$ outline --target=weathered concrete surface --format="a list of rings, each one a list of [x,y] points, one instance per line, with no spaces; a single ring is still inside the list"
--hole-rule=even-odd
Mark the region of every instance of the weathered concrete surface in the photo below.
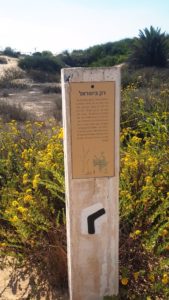
[[[66,202],[67,210],[67,231],[68,253],[70,300],[100,300],[107,295],[118,295],[118,249],[118,197],[119,175],[119,122],[120,100],[120,71],[118,67],[113,68],[101,68],[97,69],[89,68],[75,68],[62,70],[63,119],[64,129],[65,164],[66,192],[67,198]],[[72,149],[71,108],[71,83],[80,83],[85,82],[89,83],[100,82],[115,82],[115,113],[113,117],[115,118],[115,131],[114,135],[115,143],[115,177],[85,178],[73,179],[72,164],[72,157],[71,153]],[[86,217],[87,209],[90,216],[95,212],[104,212],[104,215],[95,222],[96,231],[93,235],[86,232],[85,225],[88,221]]]

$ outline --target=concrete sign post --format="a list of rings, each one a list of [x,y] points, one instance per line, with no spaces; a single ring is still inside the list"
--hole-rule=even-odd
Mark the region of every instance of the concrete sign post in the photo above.
[[[70,300],[101,300],[106,296],[117,295],[119,278],[118,273],[118,236],[119,232],[118,209],[119,169],[119,131],[120,99],[120,67],[114,67],[112,68],[70,68],[62,70],[62,88],[63,110],[64,142],[66,195],[67,223],[68,263],[69,285]]]

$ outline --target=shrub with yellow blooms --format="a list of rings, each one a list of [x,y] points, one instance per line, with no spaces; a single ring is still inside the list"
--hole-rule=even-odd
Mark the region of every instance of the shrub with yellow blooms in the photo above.
[[[146,96],[143,95],[143,89],[139,89],[136,85],[130,85],[122,91],[122,99],[121,134],[120,138],[121,142],[121,159],[120,182],[120,268],[121,278],[120,282],[122,299],[169,299],[169,293],[168,282],[169,262],[168,258],[169,252],[169,148],[169,103],[167,93],[163,94],[163,98],[159,98],[159,91],[150,88],[146,90]],[[127,271],[123,272],[124,266]]]
[[[46,264],[53,263],[50,256],[58,240],[63,254],[65,252],[63,268],[66,266],[66,252],[65,233],[61,241],[60,236],[65,230],[64,176],[63,157],[63,129],[52,125],[52,129],[41,122],[28,122],[21,124],[12,121],[9,123],[4,123],[0,120],[0,205],[1,219],[0,240],[8,246],[0,248],[1,252],[9,253],[14,252],[18,255],[22,255],[26,257],[30,256],[37,260],[37,254],[41,257],[42,263]],[[62,276],[66,278],[66,270]],[[59,259],[56,265],[59,264]]]

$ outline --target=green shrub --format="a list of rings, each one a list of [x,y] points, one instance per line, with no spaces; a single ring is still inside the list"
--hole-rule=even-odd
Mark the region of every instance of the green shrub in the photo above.
[[[144,118],[138,122],[136,129],[128,128],[123,129],[121,135],[121,163],[120,186],[120,218],[121,222],[120,231],[120,260],[121,286],[122,290],[126,286],[126,299],[131,299],[132,294],[136,295],[134,299],[146,299],[147,296],[153,297],[157,296],[166,299],[169,297],[169,289],[166,288],[169,281],[169,267],[167,260],[169,249],[169,220],[168,216],[169,208],[169,194],[168,190],[169,174],[168,168],[169,162],[168,134],[169,132],[169,113],[160,113],[155,112],[150,114],[144,114]]]
[[[6,47],[4,51],[3,52],[4,55],[11,57],[18,58],[20,56],[20,52],[14,50],[10,47]]]
[[[19,63],[19,67],[23,69],[24,70],[37,70],[46,72],[55,73],[59,72],[61,67],[54,56],[53,57],[47,56],[36,55],[34,56],[27,56],[24,58],[20,59]]]
[[[59,73],[55,73],[45,72],[40,70],[36,70],[32,69],[32,70],[27,71],[27,74],[33,81],[41,83],[50,82],[60,82],[60,75]]]
[[[6,102],[0,102],[0,115],[3,120],[7,122],[12,121],[10,120],[15,120],[21,122],[23,122],[27,120],[33,119],[33,115],[25,110],[23,108],[21,105],[13,105]],[[5,97],[9,96],[7,95],[9,94],[5,94]]]
[[[43,89],[43,93],[46,94],[54,93],[59,94],[61,93],[61,87],[59,86],[45,86]]]
[[[61,125],[62,117],[62,102],[61,95],[58,94],[55,100],[53,110],[53,116],[57,122]]]
[[[65,230],[64,176],[63,161],[63,147],[62,143],[63,137],[63,131],[51,122],[52,129],[48,129],[43,122],[27,122],[21,125],[14,121],[6,124],[0,121],[0,220],[0,249],[1,253],[17,255],[17,257],[23,257],[28,260],[41,270],[41,277],[46,277],[52,285],[65,285],[67,273],[66,272],[66,253]]]
[[[146,83],[150,88],[139,87],[133,84],[128,85],[123,91],[122,97],[121,134],[121,161],[120,184],[120,299],[154,299],[158,297],[162,299],[168,299],[169,295],[168,283],[169,281],[169,263],[168,259],[169,243],[169,221],[168,217],[169,207],[169,199],[168,186],[169,178],[168,163],[169,151],[168,146],[169,138],[169,107],[168,105],[169,89],[167,82],[158,86],[158,89],[153,87],[154,82],[150,80]],[[143,78],[145,73],[142,73]],[[163,77],[163,72],[160,77]]]
[[[169,68],[158,68],[154,67],[142,68],[136,68],[126,65],[124,65],[122,69],[122,87],[125,88],[129,85],[133,85],[133,84],[138,88],[143,87],[144,89],[146,88],[150,88],[155,90],[159,90],[160,85],[166,86],[164,85],[168,86],[168,84]]]

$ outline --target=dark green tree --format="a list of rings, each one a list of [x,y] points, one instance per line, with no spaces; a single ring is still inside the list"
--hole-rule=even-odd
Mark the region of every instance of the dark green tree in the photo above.
[[[136,40],[135,41],[133,47],[133,52],[130,58],[130,62],[135,65],[142,66],[148,66],[165,67],[167,64],[167,60],[169,53],[168,40],[169,38],[164,31],[162,34],[160,28],[155,29],[152,25],[150,29],[146,28],[142,31],[141,29],[139,32],[139,37],[134,39]]]
[[[14,50],[10,47],[6,47],[4,51],[3,52],[4,55],[11,57],[15,57],[16,58],[20,56],[20,52]]]

